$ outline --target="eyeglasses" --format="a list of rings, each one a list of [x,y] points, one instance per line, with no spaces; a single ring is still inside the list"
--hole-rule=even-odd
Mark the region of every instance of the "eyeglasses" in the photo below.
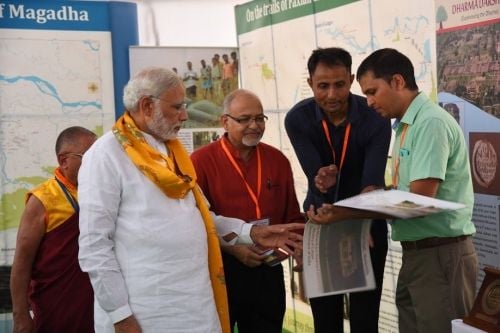
[[[169,106],[179,111],[183,110],[187,110],[188,103],[186,102],[175,103],[171,103],[171,102],[155,96],[151,95],[148,97],[160,100],[166,103],[168,103]]]
[[[83,158],[83,153],[77,153],[67,152],[69,153],[65,153],[65,155],[70,155],[75,156],[81,158]]]
[[[265,115],[260,115],[253,117],[249,116],[245,116],[237,118],[227,114],[224,115],[226,116],[240,124],[244,126],[250,124],[252,120],[255,121],[256,124],[261,125],[265,123],[268,119],[269,118]]]

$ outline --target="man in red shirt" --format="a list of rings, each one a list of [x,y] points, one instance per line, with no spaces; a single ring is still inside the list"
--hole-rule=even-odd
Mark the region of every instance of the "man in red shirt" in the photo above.
[[[304,221],[296,197],[290,163],[280,151],[260,141],[264,133],[267,117],[263,113],[263,107],[258,97],[250,91],[240,89],[230,93],[224,100],[224,113],[220,119],[226,132],[221,139],[197,150],[191,155],[196,171],[199,184],[207,198],[214,213],[243,219],[249,223],[264,224],[277,224]],[[223,248],[224,267],[227,285],[230,311],[231,327],[236,323],[240,333],[251,332],[281,332],[285,308],[285,292],[282,265],[271,266],[266,261],[266,252],[254,246],[243,245]]]

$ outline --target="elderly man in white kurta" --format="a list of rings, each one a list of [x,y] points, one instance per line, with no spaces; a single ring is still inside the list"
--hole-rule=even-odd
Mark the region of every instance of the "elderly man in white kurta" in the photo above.
[[[229,325],[222,264],[220,256],[219,241],[225,244],[256,242],[267,247],[272,246],[284,248],[292,252],[300,237],[287,230],[298,229],[298,225],[263,227],[252,227],[240,220],[215,215],[209,211],[204,198],[196,183],[196,175],[186,152],[176,136],[182,124],[187,118],[184,87],[176,74],[166,69],[152,68],[141,71],[124,88],[124,104],[127,110],[110,132],[101,137],[85,155],[79,175],[80,222],[79,257],[82,270],[89,273],[95,294],[95,328],[97,333],[106,332],[229,332]]]

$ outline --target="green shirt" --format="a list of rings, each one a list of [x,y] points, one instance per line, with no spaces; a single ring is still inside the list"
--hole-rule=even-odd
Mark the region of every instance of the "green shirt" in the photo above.
[[[469,235],[475,233],[475,228],[471,220],[474,199],[468,154],[464,137],[461,129],[455,119],[444,110],[433,102],[423,93],[419,93],[412,102],[396,128],[396,138],[393,150],[393,160],[398,155],[400,160],[398,190],[408,191],[411,181],[429,178],[441,179],[436,198],[466,204],[465,208],[453,211],[447,211],[422,217],[403,220],[397,218],[392,225],[392,239],[396,241],[410,241],[433,237],[450,237],[462,235]],[[399,147],[403,124],[408,125],[403,147]]]

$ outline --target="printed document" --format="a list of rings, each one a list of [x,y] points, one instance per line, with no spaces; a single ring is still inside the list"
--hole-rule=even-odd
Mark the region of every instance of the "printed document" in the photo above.
[[[371,220],[347,220],[340,222],[324,225],[314,224],[308,221],[305,228],[303,243],[303,267],[305,287],[305,293],[308,298],[375,289],[375,283],[368,242]]]
[[[385,190],[381,189],[364,193],[336,202],[334,205],[384,213],[393,216],[397,218],[404,219],[428,215],[446,210],[454,210],[464,208],[464,204],[447,201],[403,191],[397,190]]]

